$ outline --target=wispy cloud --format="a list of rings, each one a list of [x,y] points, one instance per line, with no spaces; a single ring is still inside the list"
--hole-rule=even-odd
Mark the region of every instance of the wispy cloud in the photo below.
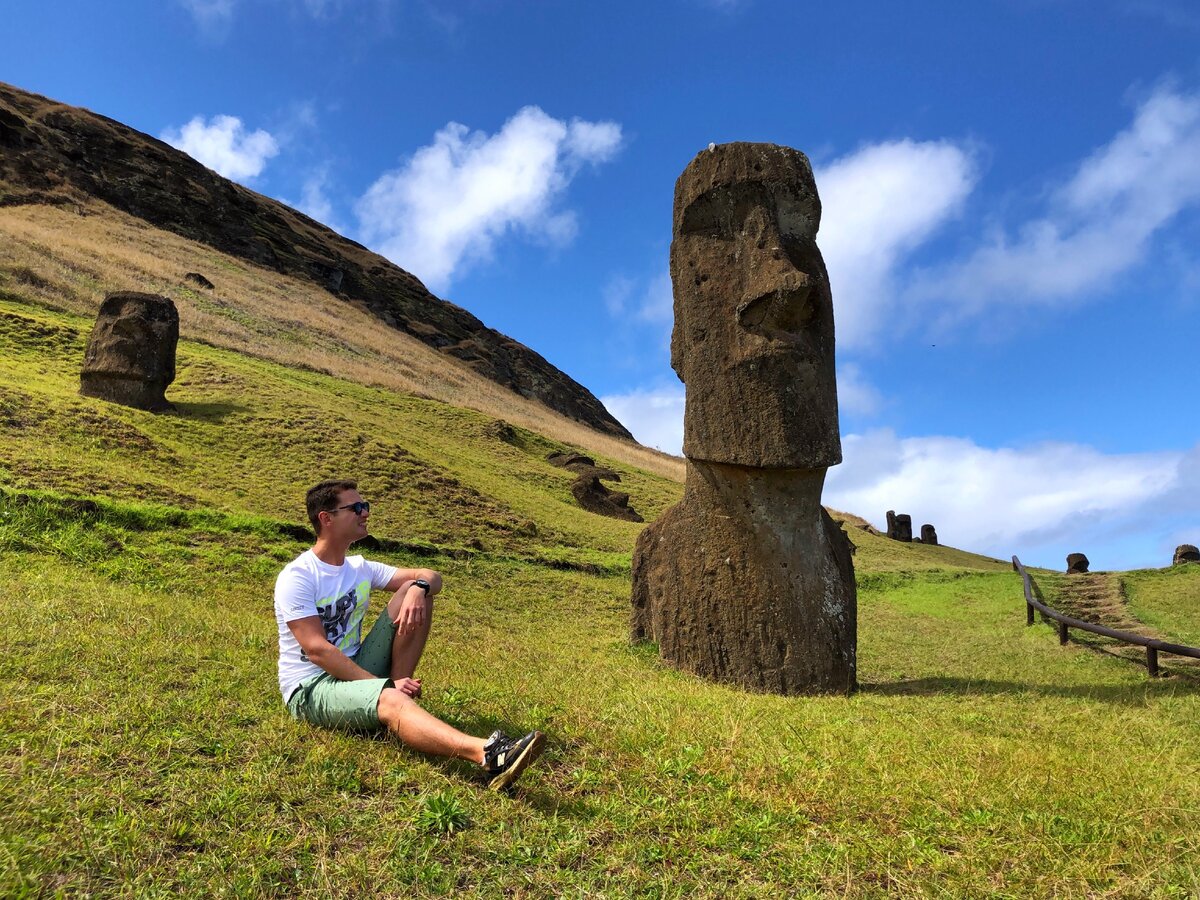
[[[851,347],[866,345],[882,330],[888,330],[897,317],[897,270],[909,254],[958,213],[976,181],[976,167],[970,150],[947,141],[917,142],[906,140],[868,145],[817,170],[816,177],[824,211],[818,241],[829,271],[834,295],[838,346]]]
[[[912,514],[914,524],[933,523],[944,543],[1003,558],[1014,553],[1032,554],[1047,565],[1058,565],[1057,557],[1077,549],[1090,554],[1095,568],[1164,564],[1129,557],[1129,548],[1110,551],[1120,556],[1089,553],[1089,544],[1110,543],[1113,535],[1147,532],[1158,545],[1165,545],[1178,530],[1178,515],[1200,503],[1200,484],[1187,472],[1200,461],[1200,451],[1127,454],[1106,454],[1082,444],[1049,443],[1017,448],[985,448],[966,438],[938,436],[900,438],[888,429],[843,436],[844,463],[830,470],[824,497],[825,504],[862,515],[882,526],[886,509]]]
[[[271,134],[263,130],[247,131],[239,117],[218,115],[207,121],[201,116],[196,116],[180,129],[169,128],[160,135],[162,140],[187,153],[201,163],[228,178],[240,181],[252,179],[262,173],[268,159],[280,152],[278,142]]]
[[[345,229],[339,221],[334,205],[328,194],[330,182],[329,170],[327,166],[323,166],[310,172],[302,183],[300,199],[295,201],[281,198],[284,202],[314,219],[341,233],[345,233]]]
[[[492,136],[452,122],[436,134],[433,143],[417,151],[400,169],[382,175],[355,206],[363,235],[379,252],[421,277],[435,290],[445,289],[469,265],[490,258],[497,242],[514,231],[558,246],[570,242],[578,229],[574,213],[557,205],[571,182],[584,166],[610,160],[622,144],[621,128],[617,123],[556,120],[534,105],[522,109]]]
[[[682,385],[668,385],[655,388],[638,389],[627,393],[607,395],[600,398],[607,410],[630,430],[639,443],[676,455],[681,453],[683,434],[684,390]]]
[[[232,20],[235,6],[235,0],[176,0],[180,6],[190,13],[197,26],[205,33],[211,35],[221,33],[227,29]]]
[[[1168,85],[1159,87],[1138,106],[1131,125],[1079,164],[1071,179],[1051,191],[1044,214],[1021,225],[1014,233],[998,229],[964,259],[927,268],[909,291],[912,299],[926,306],[937,305],[949,319],[976,314],[990,306],[1055,305],[1086,302],[1090,297],[1105,294],[1115,278],[1145,260],[1152,238],[1182,211],[1200,202],[1200,93],[1186,93]]]

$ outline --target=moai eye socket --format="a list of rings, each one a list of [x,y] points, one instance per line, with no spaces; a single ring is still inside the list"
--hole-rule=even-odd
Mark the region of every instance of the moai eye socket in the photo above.
[[[681,218],[680,234],[703,236],[726,240],[736,239],[745,231],[746,221],[752,212],[761,208],[764,202],[763,192],[753,185],[719,185],[699,196],[688,205]]]

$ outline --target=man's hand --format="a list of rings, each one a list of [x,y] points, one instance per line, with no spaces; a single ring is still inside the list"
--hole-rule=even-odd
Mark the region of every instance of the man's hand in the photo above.
[[[432,603],[432,599],[425,596],[424,590],[411,581],[403,584],[389,603],[389,613],[400,634],[414,633],[429,620]]]
[[[413,678],[402,678],[394,681],[395,687],[408,696],[414,699],[419,699],[421,695],[421,681]]]

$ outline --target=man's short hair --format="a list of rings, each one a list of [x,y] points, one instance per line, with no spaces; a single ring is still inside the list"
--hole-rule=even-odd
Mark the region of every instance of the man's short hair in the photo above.
[[[321,527],[319,517],[320,511],[332,511],[337,507],[340,496],[344,491],[357,490],[357,482],[353,480],[334,479],[320,482],[309,489],[306,495],[306,507],[308,516],[316,535],[320,535]]]

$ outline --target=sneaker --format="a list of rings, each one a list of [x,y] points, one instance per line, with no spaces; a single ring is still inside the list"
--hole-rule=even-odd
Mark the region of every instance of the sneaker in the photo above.
[[[514,739],[497,730],[488,739],[484,746],[484,769],[490,777],[488,787],[492,790],[501,790],[508,786],[515,780],[528,764],[537,758],[542,753],[545,743],[545,735],[538,731],[532,731],[523,737]]]

